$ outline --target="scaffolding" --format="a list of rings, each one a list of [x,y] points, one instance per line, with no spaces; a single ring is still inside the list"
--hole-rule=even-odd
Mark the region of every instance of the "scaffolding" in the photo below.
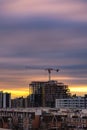
[[[52,80],[47,82],[39,81],[35,81],[31,82],[30,87],[31,90],[32,88],[32,94],[30,96],[30,104],[34,107],[38,107],[42,106],[47,107],[55,107],[55,99],[66,98],[70,97],[70,95],[71,95],[67,85],[65,85],[62,83],[57,82],[57,81]]]

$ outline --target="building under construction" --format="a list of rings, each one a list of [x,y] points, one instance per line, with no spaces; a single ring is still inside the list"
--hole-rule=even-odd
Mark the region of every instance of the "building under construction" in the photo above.
[[[35,107],[55,107],[55,99],[68,98],[71,96],[70,91],[67,85],[62,84],[64,83],[59,83],[59,82],[52,80],[50,80],[46,82],[44,81],[45,82],[41,81],[35,81],[31,82],[31,84],[29,86],[29,91],[32,91],[32,95],[31,93],[29,100],[30,106]]]

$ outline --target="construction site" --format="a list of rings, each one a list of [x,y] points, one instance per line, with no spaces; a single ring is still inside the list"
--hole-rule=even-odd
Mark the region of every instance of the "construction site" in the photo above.
[[[51,80],[51,71],[53,71],[53,70],[58,72],[59,71],[58,69],[48,68],[49,69],[45,69],[48,71],[49,79],[48,81],[32,81],[29,85],[29,91],[32,91],[28,98],[29,107],[27,108],[20,108],[16,106],[14,107],[16,108],[11,107],[13,108],[0,109],[0,127],[3,128],[13,130],[78,130],[76,129],[72,129],[73,127],[73,123],[69,128],[67,120],[69,119],[68,113],[69,113],[68,109],[67,111],[62,111],[58,109],[55,108],[55,103],[56,99],[67,98],[71,97],[70,91],[67,85],[64,84],[54,80]],[[17,104],[16,102],[15,104]],[[14,105],[14,102],[13,103]]]
[[[32,89],[32,93],[29,98],[30,106],[35,107],[55,107],[55,99],[68,98],[71,96],[70,91],[67,85],[62,84],[64,83],[59,83],[59,82],[52,80],[54,81],[50,80],[52,81],[44,82],[38,81],[34,81],[30,84],[30,88],[28,89]]]
[[[70,91],[67,85],[64,84],[56,81],[55,80],[51,80],[51,71],[54,71],[58,72],[60,70],[58,69],[49,68],[45,69],[48,71],[49,80],[47,81],[32,81],[29,85],[29,91],[32,91],[31,95],[29,96],[30,108],[31,106],[34,107],[55,107],[55,100],[58,99],[65,98],[69,98],[71,96]]]

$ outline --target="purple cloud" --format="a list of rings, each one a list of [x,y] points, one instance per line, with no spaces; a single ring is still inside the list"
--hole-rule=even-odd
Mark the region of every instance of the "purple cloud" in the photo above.
[[[87,59],[86,61],[87,53],[87,16],[86,18],[87,12],[87,2],[84,0],[85,1],[77,0],[57,0],[59,1],[51,0],[52,1],[46,0],[37,0],[37,3],[35,0],[29,1],[25,1],[21,0],[13,1],[10,0],[7,2],[3,0],[0,4],[0,72],[1,70],[2,74],[0,77],[0,82],[2,82],[6,84],[8,82],[9,87],[11,87],[11,85],[17,81],[16,84],[23,86],[24,84],[24,80],[25,82],[27,78],[27,84],[28,82],[28,71],[24,71],[24,69],[26,65],[34,66],[53,66],[53,67],[57,66],[59,67],[61,71],[60,70],[59,76],[61,77],[65,76],[66,77],[71,77],[71,79],[68,78],[67,83],[64,79],[63,81],[66,83],[78,84],[78,83],[87,85],[87,80],[86,82],[87,74]],[[37,71],[35,72],[30,72],[29,70],[29,74],[32,76],[37,75]],[[41,74],[43,73],[39,72],[38,73],[38,79]],[[21,73],[23,74],[21,77]],[[30,78],[29,81],[30,83]]]

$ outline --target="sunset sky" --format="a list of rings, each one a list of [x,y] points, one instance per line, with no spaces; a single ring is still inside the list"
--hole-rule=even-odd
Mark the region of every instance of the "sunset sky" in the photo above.
[[[40,70],[32,69],[26,69],[26,66],[47,68],[48,67],[57,67],[61,70],[57,73],[53,71],[52,74],[52,79],[53,79],[68,85],[72,93],[75,93],[79,95],[87,94],[87,0],[0,0],[0,91],[12,92],[12,97],[25,96],[29,94],[28,88],[31,81],[48,81],[48,73],[44,69]]]

